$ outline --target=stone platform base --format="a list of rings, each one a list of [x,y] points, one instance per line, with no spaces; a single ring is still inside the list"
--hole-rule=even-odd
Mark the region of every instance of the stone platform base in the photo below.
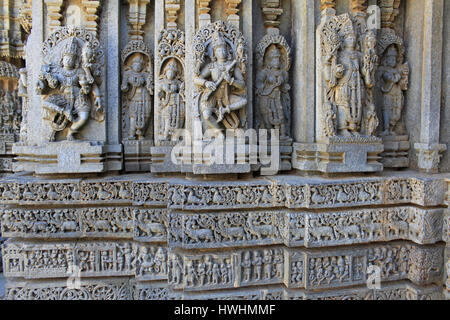
[[[172,151],[174,147],[170,146],[159,146],[151,148],[151,152],[152,160],[151,171],[155,173],[178,173],[182,172],[181,159],[177,158],[175,162],[171,160]]]
[[[97,177],[66,179],[17,174],[0,179],[0,213],[3,237],[8,239],[4,246],[3,259],[7,299],[249,299],[440,299],[444,296],[445,248],[443,243],[448,231],[443,208],[447,186],[443,175],[429,176],[410,171],[386,172],[358,177],[302,177],[294,174],[232,180],[224,179],[193,180],[180,177],[162,177],[149,174],[131,174],[114,177]],[[381,290],[370,289],[367,284],[371,264],[381,268]]]
[[[61,142],[50,142],[41,146],[33,146],[13,145],[13,152],[16,156],[13,166],[14,172],[31,172],[44,175],[55,174],[78,173],[100,173],[110,171],[118,171],[122,169],[122,145],[104,145],[100,142],[78,141],[63,141]]]
[[[382,158],[378,155],[383,151],[383,145],[381,139],[373,137],[365,137],[337,137],[324,139],[320,142],[311,144],[298,143],[294,143],[293,164],[293,168],[303,171],[317,171],[325,173],[374,172],[378,172],[383,170],[383,165],[378,161]]]
[[[152,161],[151,156],[151,149],[153,145],[152,141],[144,140],[123,140],[124,150],[124,164],[126,172],[150,172],[151,165]]]
[[[406,134],[401,136],[384,136],[383,138],[384,152],[381,154],[383,166],[386,168],[405,168],[409,167],[409,155],[410,145],[409,138]]]

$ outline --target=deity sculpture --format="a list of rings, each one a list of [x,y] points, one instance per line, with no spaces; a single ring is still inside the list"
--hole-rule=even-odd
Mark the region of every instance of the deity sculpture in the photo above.
[[[129,110],[129,122],[128,139],[132,140],[138,139],[143,140],[148,126],[152,107],[153,83],[152,74],[149,70],[148,62],[146,67],[146,64],[143,52],[136,52],[131,55],[130,61],[131,60],[130,66],[125,67],[121,89],[122,91],[127,93],[126,99]]]
[[[261,129],[279,129],[281,137],[289,137],[289,123],[291,109],[289,92],[290,90],[289,79],[289,75],[283,62],[286,58],[283,59],[281,51],[276,44],[273,44],[266,50],[265,55],[262,59],[264,60],[263,64],[257,75],[256,83],[257,106],[259,113]]]
[[[330,41],[325,45],[324,66],[324,78],[327,84],[326,101],[324,106],[325,120],[325,125],[333,123],[333,111],[336,115],[336,127],[338,135],[347,136],[359,136],[362,132],[362,122],[364,114],[369,105],[373,103],[373,99],[372,90],[375,82],[374,75],[378,62],[378,57],[374,49],[376,42],[374,35],[370,31],[365,35],[360,35],[363,39],[363,50],[358,49],[358,35],[349,17],[339,32],[342,38],[339,38],[337,30],[334,30],[335,34],[328,39]],[[324,128],[328,135],[332,135],[334,130],[330,128]]]
[[[240,55],[244,54],[242,46],[231,47],[231,53],[229,44],[220,30],[215,29],[211,39],[212,53],[211,62],[202,68],[193,81],[199,87],[200,93],[197,98],[198,111],[205,129],[236,129],[243,126],[243,124],[238,114],[247,104],[247,100],[242,93],[246,87],[243,66],[240,62]]]
[[[184,82],[182,78],[182,73],[179,68],[179,64],[175,58],[171,58],[166,64],[163,70],[159,93],[158,94],[160,100],[160,104],[159,110],[161,118],[160,125],[160,135],[162,141],[169,142],[177,129],[181,129],[184,127],[185,111]]]
[[[403,91],[408,90],[408,84],[409,68],[407,63],[403,63],[403,55],[400,54],[396,44],[392,44],[386,49],[382,58],[381,65],[378,70],[379,86],[383,96],[383,131],[382,135],[393,135],[402,134],[405,129],[400,126],[400,122],[404,105],[404,100]]]
[[[67,140],[75,140],[75,134],[79,132],[87,123],[90,116],[98,121],[104,121],[104,109],[98,84],[92,75],[97,73],[94,67],[95,59],[95,55],[91,54],[87,54],[87,50],[93,50],[92,45],[87,42],[82,47],[81,40],[74,36],[67,39],[62,49],[59,64],[51,63],[42,66],[36,90],[38,94],[47,95],[43,102],[43,107],[46,111],[46,115],[44,119],[51,121],[52,131],[50,141],[55,141],[57,132],[61,131],[68,127]],[[92,61],[84,61],[87,57]],[[92,103],[91,94],[94,98]],[[79,59],[81,55],[84,59]]]

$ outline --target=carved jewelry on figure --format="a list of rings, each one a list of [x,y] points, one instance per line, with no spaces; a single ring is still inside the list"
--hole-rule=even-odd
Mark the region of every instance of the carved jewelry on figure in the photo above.
[[[383,103],[382,107],[383,115],[383,135],[398,135],[405,134],[405,124],[401,121],[404,104],[404,93],[408,88],[409,67],[407,62],[404,61],[404,56],[405,50],[402,39],[395,35],[394,31],[390,29],[383,29],[382,34],[378,43],[381,56],[381,65],[378,70],[377,74],[378,82],[383,98]]]
[[[245,114],[245,108],[247,104],[246,93],[246,61],[245,42],[242,35],[230,24],[220,21],[202,28],[198,31],[194,40],[194,48],[196,56],[196,75],[194,82],[198,88],[196,98],[195,117],[201,119],[204,129],[235,129],[244,127],[246,123]]]
[[[144,42],[140,40],[136,40],[129,43],[122,54],[122,61],[124,65],[123,78],[121,88],[122,92],[126,92],[124,104],[128,112],[128,117],[125,114],[124,120],[128,118],[128,133],[128,140],[135,140],[136,138],[143,141],[148,126],[152,107],[152,99],[154,87],[152,67],[151,63],[152,57],[150,50]]]
[[[163,144],[168,145],[176,143],[174,139],[177,129],[183,129],[185,122],[185,92],[184,73],[185,37],[184,32],[174,29],[172,30],[162,30],[159,38],[158,53],[161,61],[159,75],[160,80],[158,88],[158,96],[159,100],[158,113],[159,119],[158,124],[158,135],[156,138],[158,144]]]
[[[100,81],[103,52],[101,51],[99,42],[93,33],[81,28],[64,27],[54,32],[44,45],[44,59],[45,63],[42,67],[36,89],[38,94],[44,95],[43,108],[45,112],[44,119],[50,122],[53,131],[50,137],[50,141],[56,141],[56,133],[68,129],[67,140],[75,140],[75,136],[88,122],[90,116],[97,121],[104,121],[104,109],[99,87]]]
[[[326,98],[323,106],[324,110],[324,117],[325,135],[330,136],[358,136],[362,134],[372,136],[378,120],[375,117],[372,91],[375,81],[374,77],[378,62],[378,57],[374,49],[376,42],[374,34],[370,31],[360,34],[356,31],[356,27],[347,13],[333,18],[325,25],[321,35],[321,52],[324,66],[322,70],[326,84]],[[368,127],[364,129],[364,121]],[[362,45],[363,49],[358,48]]]
[[[291,104],[289,92],[291,88],[289,84],[290,54],[290,48],[283,36],[274,36],[266,35],[257,47],[257,57],[258,71],[256,81],[256,90],[259,127],[263,129],[279,129],[281,137],[290,137]]]

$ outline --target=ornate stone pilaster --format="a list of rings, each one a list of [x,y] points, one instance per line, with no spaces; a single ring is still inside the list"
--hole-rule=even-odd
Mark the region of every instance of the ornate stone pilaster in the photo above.
[[[122,137],[122,142],[124,146],[125,171],[149,171],[151,159],[150,150],[154,143],[154,122],[151,116],[154,108],[154,58],[153,51],[144,40],[144,32],[143,28],[147,21],[147,7],[151,0],[127,0],[129,4],[128,15],[127,15],[129,27],[128,33],[129,37],[129,41],[126,46],[122,49],[121,56],[121,68],[122,78],[120,89],[122,96],[122,121],[121,125]],[[160,19],[165,16],[161,13],[158,15]],[[158,1],[156,8],[160,5],[162,1]]]
[[[280,171],[292,169],[291,161],[292,147],[291,126],[292,122],[291,118],[292,114],[291,97],[290,95],[291,87],[289,83],[290,76],[289,74],[291,66],[291,48],[284,36],[280,35],[279,25],[280,26],[279,18],[283,11],[280,1],[268,0],[263,2],[262,12],[264,17],[264,23],[266,34],[259,42],[256,47],[256,79],[255,83],[256,89],[255,122],[257,128],[270,131],[274,130],[278,131],[280,152]],[[274,91],[280,92],[278,96],[273,95]],[[268,138],[272,132],[268,132]],[[270,146],[270,140],[266,141]]]
[[[357,172],[377,172],[383,169],[378,156],[383,150],[382,140],[375,135],[379,122],[376,111],[373,90],[376,83],[376,73],[379,63],[379,58],[376,51],[377,40],[375,32],[367,28],[365,21],[364,1],[353,2],[352,14],[347,13],[336,16],[334,9],[326,8],[322,11],[321,22],[316,31],[316,114],[315,143],[294,143],[293,167],[301,170],[334,173]],[[355,87],[350,83],[359,83]]]
[[[240,21],[239,10],[238,6],[241,4],[242,0],[225,0],[225,2],[227,6],[226,13],[228,18],[228,22],[239,28]]]
[[[170,29],[176,29],[177,27],[178,11],[179,11],[181,7],[180,0],[166,0],[165,5],[166,16],[167,24],[167,28]]]
[[[211,0],[196,0],[197,11],[198,13],[199,26],[200,28],[210,23],[211,23],[211,19],[210,10],[211,10],[210,5]]]
[[[146,10],[147,6],[150,2],[150,0],[126,0],[129,4],[129,9],[128,20],[130,28],[129,30],[130,40],[142,40],[144,32],[142,28],[146,21]]]
[[[395,19],[398,15],[400,11],[399,12],[400,3],[401,5],[401,0],[381,0],[378,4],[381,10],[381,27],[384,28],[392,28],[394,24]]]
[[[49,20],[48,23],[49,33],[53,32],[56,28],[62,25],[62,21],[63,15],[61,11],[63,3],[63,0],[45,0],[45,2],[48,12],[48,16]]]
[[[177,23],[177,13],[181,8],[180,1],[166,1],[164,7],[157,5],[158,11],[165,11],[166,15],[165,19],[158,18],[155,29],[157,41],[156,45],[155,68],[156,72],[155,81],[155,98],[154,129],[155,145],[151,150],[152,156],[152,172],[181,172],[181,166],[173,163],[171,157],[172,149],[179,141],[178,136],[181,130],[185,129],[186,117],[186,105],[185,56],[186,52],[185,43],[185,32],[179,29]],[[167,26],[164,28],[165,21]]]
[[[32,25],[32,0],[22,0],[22,5],[19,10],[19,15],[20,23],[23,28],[28,35],[31,31]]]
[[[334,0],[320,0],[320,10],[322,11],[326,9],[335,9],[336,5],[336,1]]]
[[[424,5],[424,17],[422,71],[422,90],[420,136],[420,141],[414,145],[418,156],[418,166],[421,171],[432,173],[437,173],[439,170],[439,165],[442,153],[447,149],[446,145],[440,143],[440,117],[442,101],[441,93],[442,89],[442,64],[443,32],[443,24],[444,0],[425,0]]]

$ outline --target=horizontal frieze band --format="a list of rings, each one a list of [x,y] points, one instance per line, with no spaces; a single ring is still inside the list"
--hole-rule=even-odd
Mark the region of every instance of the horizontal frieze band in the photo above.
[[[42,239],[79,239],[90,238],[133,239],[140,242],[167,243],[174,248],[197,249],[257,246],[284,244],[289,247],[321,247],[398,240],[409,240],[419,244],[431,244],[441,241],[448,231],[443,221],[443,209],[427,209],[409,206],[400,206],[385,208],[370,208],[324,212],[307,212],[284,210],[239,211],[206,213],[174,212],[162,209],[123,207],[107,207],[56,209],[0,209],[2,226],[1,230],[4,237],[13,238]]]
[[[229,291],[218,291],[202,293],[180,292],[173,292],[163,284],[143,283],[138,283],[127,278],[105,279],[81,280],[78,284],[68,289],[65,281],[55,281],[42,283],[13,281],[7,283],[5,299],[10,300],[141,300],[225,300],[275,300],[279,299],[292,300],[412,300],[429,300],[444,299],[441,286],[432,285],[423,287],[415,285],[408,281],[401,281],[385,284],[378,290],[360,286],[354,288],[315,292],[304,290],[295,290],[283,288],[267,288],[247,289],[239,292]]]
[[[445,182],[441,179],[406,174],[402,176],[388,176],[344,179],[306,178],[298,176],[281,176],[238,181],[218,181],[214,182],[194,181],[176,178],[169,179],[152,178],[146,179],[131,176],[118,179],[90,180],[39,180],[19,178],[0,179],[0,199],[2,204],[15,205],[66,205],[109,204],[159,206],[166,206],[171,209],[184,210],[210,210],[254,208],[256,206],[264,208],[273,208],[282,207],[294,209],[306,208],[315,209],[394,204],[413,204],[421,206],[439,206],[444,204],[446,187]]]
[[[313,249],[291,249],[283,247],[273,247],[261,249],[246,249],[205,253],[193,253],[189,251],[172,250],[169,254],[169,271],[168,278],[170,287],[175,290],[190,291],[201,291],[239,288],[266,285],[284,284],[288,288],[304,288],[309,290],[338,288],[359,285],[367,283],[370,268],[377,269],[379,280],[383,282],[402,280],[408,280],[420,285],[442,282],[442,270],[444,250],[442,245],[423,246],[415,245],[405,242],[395,242],[387,244],[374,244],[351,248]]]

